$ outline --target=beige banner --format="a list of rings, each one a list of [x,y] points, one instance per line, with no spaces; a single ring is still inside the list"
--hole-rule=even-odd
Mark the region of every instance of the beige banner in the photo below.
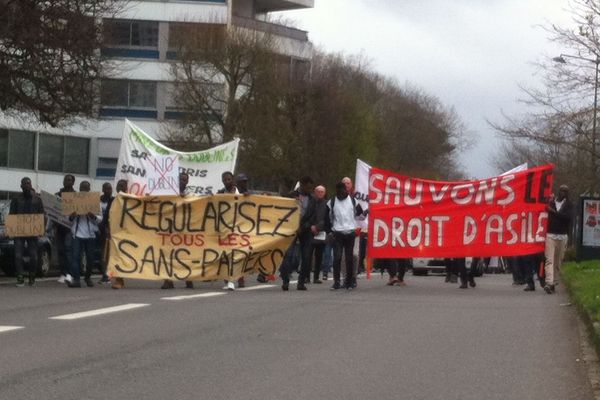
[[[9,237],[36,237],[43,236],[45,227],[44,214],[9,214],[6,218],[5,223],[6,235]]]
[[[70,215],[75,212],[78,215],[84,215],[90,212],[96,215],[100,214],[100,192],[62,192],[62,211],[63,215]]]
[[[193,196],[182,197],[172,196],[140,197],[120,193],[112,204],[109,218],[111,234],[110,247],[109,273],[117,277],[157,280],[163,279],[208,281],[217,279],[231,280],[260,271],[265,274],[274,274],[283,260],[285,252],[294,239],[299,225],[300,215],[298,203],[292,199],[264,196],[217,195],[197,197]]]

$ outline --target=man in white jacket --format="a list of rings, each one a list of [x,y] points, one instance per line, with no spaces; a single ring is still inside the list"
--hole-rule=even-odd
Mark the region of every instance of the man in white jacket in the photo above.
[[[72,288],[81,288],[80,278],[81,270],[82,250],[86,259],[85,283],[88,287],[92,287],[91,274],[93,260],[93,256],[97,242],[96,236],[99,232],[99,224],[102,220],[102,214],[95,215],[91,212],[85,215],[78,215],[74,212],[69,218],[73,222],[71,227],[72,241],[72,262],[70,275],[72,276],[72,281],[67,281],[67,285]],[[90,183],[87,181],[82,181],[79,188],[80,192],[90,192]]]

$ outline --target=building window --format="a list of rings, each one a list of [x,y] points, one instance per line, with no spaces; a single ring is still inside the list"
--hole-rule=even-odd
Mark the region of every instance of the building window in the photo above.
[[[11,168],[28,169],[34,169],[35,147],[35,132],[10,130],[2,129],[0,132],[0,166]]]
[[[44,134],[39,134],[39,141],[38,170],[66,173],[83,174],[88,174],[89,139],[76,137],[65,136]]]
[[[104,20],[105,43],[109,47],[115,46],[122,47],[137,47],[158,48],[158,43],[159,27],[158,22],[152,21],[136,21],[109,19]]]
[[[152,21],[137,21],[110,19],[103,20],[104,26],[105,46],[101,49],[102,55],[109,57],[138,58],[159,59],[158,45],[159,31],[159,26],[158,22]]]
[[[156,109],[156,103],[157,83],[153,81],[138,81],[116,80],[102,80],[101,87],[101,106],[115,108],[113,107],[136,109]]]
[[[64,153],[65,155],[63,172],[67,173],[84,174],[84,175],[88,174],[89,146],[89,139],[77,137],[65,137],[65,149]]]

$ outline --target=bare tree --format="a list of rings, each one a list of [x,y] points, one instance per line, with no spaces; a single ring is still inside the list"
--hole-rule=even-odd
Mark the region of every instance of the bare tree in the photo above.
[[[100,49],[102,42],[102,16],[113,15],[121,6],[122,2],[109,0],[0,0],[0,108],[5,111],[31,112],[42,122],[55,126],[72,117],[93,115],[97,100],[95,86],[102,72]]]
[[[598,69],[600,62],[600,2],[596,0],[571,0],[570,7],[573,25],[568,27],[552,25],[545,28],[549,34],[549,40],[562,46],[564,52],[558,57],[550,57],[537,64],[543,76],[543,84],[541,88],[522,87],[525,97],[522,102],[528,106],[526,114],[519,116],[506,116],[502,123],[490,123],[496,130],[511,140],[508,147],[513,146],[515,152],[520,153],[524,144],[531,146],[533,151],[541,151],[548,156],[553,154],[547,149],[561,149],[560,156],[567,155],[579,162],[584,173],[570,178],[578,181],[575,185],[586,191],[594,191],[598,189],[597,174],[600,152],[597,145],[597,107]],[[560,159],[545,159],[558,164],[564,164]]]
[[[256,84],[261,75],[274,71],[272,67],[277,60],[272,48],[273,44],[272,36],[267,33],[235,26],[213,23],[215,24],[180,24],[171,30],[172,41],[178,43],[177,54],[178,62],[172,64],[172,72],[175,78],[174,99],[178,107],[185,112],[180,124],[184,131],[173,135],[178,142],[212,145],[216,142],[227,141],[242,133],[240,122],[245,109],[255,96]]]

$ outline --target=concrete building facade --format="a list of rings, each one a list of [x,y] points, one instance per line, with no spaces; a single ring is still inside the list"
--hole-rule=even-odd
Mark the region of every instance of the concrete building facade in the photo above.
[[[125,117],[129,119],[156,138],[161,139],[166,125],[173,124],[179,116],[170,93],[173,79],[170,64],[177,62],[173,43],[169,40],[172,32],[180,23],[209,24],[220,24],[267,32],[277,38],[277,53],[289,59],[290,64],[311,62],[313,49],[306,32],[283,25],[267,22],[267,16],[273,12],[314,7],[314,0],[154,0],[136,1],[130,0],[115,18],[105,18],[102,23],[112,32],[101,52],[113,66],[110,78],[102,80],[98,118],[82,121],[64,128],[49,128],[27,118],[0,114],[0,199],[7,199],[11,192],[19,191],[20,179],[24,176],[31,177],[34,189],[55,192],[62,186],[62,180],[66,172],[75,175],[77,181],[90,180],[94,190],[98,190],[104,181],[113,182]]]

